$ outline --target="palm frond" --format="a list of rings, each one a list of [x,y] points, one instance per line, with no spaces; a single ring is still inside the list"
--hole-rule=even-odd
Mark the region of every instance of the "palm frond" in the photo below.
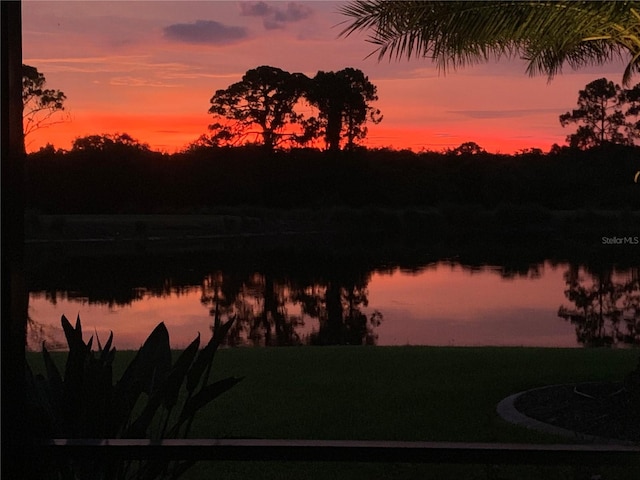
[[[559,72],[565,63],[572,68],[579,68],[591,64],[599,64],[627,55],[631,58],[624,75],[627,80],[640,68],[640,50],[640,2],[562,1],[411,1],[355,0],[341,7],[338,11],[351,19],[339,35],[348,36],[360,31],[371,31],[366,41],[373,44],[379,60],[386,58],[393,59],[421,57],[431,59],[443,70],[486,61],[491,56],[519,56],[530,61],[527,70],[530,74],[546,73],[550,78]]]

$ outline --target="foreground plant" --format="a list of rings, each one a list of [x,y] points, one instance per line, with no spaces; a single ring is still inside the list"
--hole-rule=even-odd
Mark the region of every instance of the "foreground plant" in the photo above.
[[[80,317],[74,328],[64,315],[61,320],[69,350],[63,376],[59,371],[43,343],[43,353],[46,375],[34,375],[28,367],[27,374],[31,417],[30,424],[38,427],[35,434],[41,438],[129,438],[162,439],[187,437],[196,414],[203,407],[239,382],[243,378],[229,377],[209,384],[209,378],[215,352],[231,326],[233,318],[222,324],[217,318],[212,339],[199,351],[200,335],[172,362],[168,331],[163,322],[158,325],[144,343],[117,383],[113,384],[112,367],[116,351],[112,346],[113,333],[103,347],[97,337],[98,351],[92,351],[93,336],[86,344],[83,339]],[[43,467],[43,478],[114,479],[153,479],[176,478],[186,471],[193,462],[143,459],[137,461],[76,459],[69,462],[53,460],[54,464]]]

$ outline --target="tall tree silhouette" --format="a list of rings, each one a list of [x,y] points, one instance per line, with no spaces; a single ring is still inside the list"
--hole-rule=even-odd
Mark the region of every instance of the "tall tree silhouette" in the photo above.
[[[527,71],[530,75],[545,74],[550,78],[560,72],[565,63],[574,69],[594,64],[602,64],[616,58],[629,58],[623,74],[623,85],[629,85],[632,74],[640,71],[640,2],[556,1],[411,1],[357,0],[340,7],[339,12],[352,19],[341,34],[346,36],[360,30],[373,30],[368,40],[376,46],[379,59],[407,57],[430,58],[443,70],[486,61],[493,56],[519,56],[528,62]]]
[[[64,111],[64,103],[66,99],[66,95],[60,90],[49,89],[45,88],[46,82],[45,76],[41,73],[35,67],[23,64],[22,67],[22,89],[23,111],[23,126],[25,138],[37,129],[44,128],[63,121],[54,119],[54,116]]]
[[[319,71],[310,83],[310,87],[305,96],[310,103],[318,108],[318,119],[309,119],[311,127],[317,130],[316,134],[323,133],[327,148],[334,151],[339,149],[341,140],[346,138],[346,147],[349,151],[354,147],[356,139],[365,138],[367,131],[365,122],[379,123],[382,119],[380,111],[371,107],[370,102],[378,100],[376,86],[371,83],[361,70],[350,68],[346,68],[337,72],[329,72]]]
[[[627,108],[627,92],[618,85],[604,78],[600,78],[586,85],[585,89],[579,91],[578,108],[560,115],[560,122],[563,127],[571,123],[580,123],[577,132],[567,136],[567,142],[572,146],[584,149],[606,143],[631,144],[638,133],[633,123],[627,121],[626,112],[632,115],[634,111],[633,106]],[[639,85],[628,91],[631,98],[640,87]]]
[[[212,105],[209,110],[216,121],[208,127],[213,133],[212,140],[229,143],[238,143],[253,134],[257,139],[261,138],[261,142],[267,150],[271,151],[286,138],[294,137],[292,132],[286,132],[287,127],[300,121],[302,116],[295,112],[295,106],[308,85],[309,78],[300,73],[290,73],[278,68],[269,66],[261,66],[247,71],[240,82],[234,83],[227,88],[216,91],[210,101]]]
[[[625,100],[626,102],[626,108],[625,114],[627,121],[625,128],[627,135],[630,139],[636,139],[640,138],[640,82],[632,88],[624,91]]]

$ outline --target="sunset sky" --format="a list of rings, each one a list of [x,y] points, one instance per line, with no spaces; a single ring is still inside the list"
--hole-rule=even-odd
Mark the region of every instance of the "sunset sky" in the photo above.
[[[440,150],[473,140],[490,152],[511,153],[523,148],[537,147],[547,151],[553,143],[564,144],[566,136],[576,128],[562,128],[557,117],[575,106],[580,88],[602,76],[620,84],[623,68],[620,63],[575,71],[568,69],[549,83],[546,77],[528,78],[521,60],[505,61],[471,67],[442,75],[430,61],[380,61],[374,56],[366,58],[373,49],[363,33],[347,38],[339,37],[345,18],[336,11],[343,2],[167,1],[23,1],[23,62],[35,67],[46,76],[48,88],[61,89],[68,97],[66,104],[69,121],[37,131],[26,139],[29,152],[49,143],[67,150],[75,137],[95,134],[125,132],[157,150],[173,153],[206,132],[212,118],[207,112],[214,92],[240,80],[245,71],[264,64],[312,76],[319,70],[334,71],[347,67],[360,68],[378,88],[379,101],[375,103],[385,117],[380,125],[370,125],[365,146]]]

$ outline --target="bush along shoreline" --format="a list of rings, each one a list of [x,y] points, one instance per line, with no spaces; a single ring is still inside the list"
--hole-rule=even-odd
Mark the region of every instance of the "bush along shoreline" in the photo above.
[[[633,181],[640,168],[640,146],[605,145],[586,150],[561,146],[546,154],[535,151],[511,155],[486,153],[416,152],[402,150],[378,149],[330,152],[308,149],[268,152],[256,147],[205,147],[172,155],[144,150],[127,148],[69,152],[46,149],[28,155],[26,164],[27,208],[42,214],[131,214],[206,213],[215,209],[235,207],[283,209],[380,208],[396,209],[415,208],[440,208],[444,205],[474,205],[490,211],[504,205],[532,205],[551,210],[640,210],[639,185]]]

